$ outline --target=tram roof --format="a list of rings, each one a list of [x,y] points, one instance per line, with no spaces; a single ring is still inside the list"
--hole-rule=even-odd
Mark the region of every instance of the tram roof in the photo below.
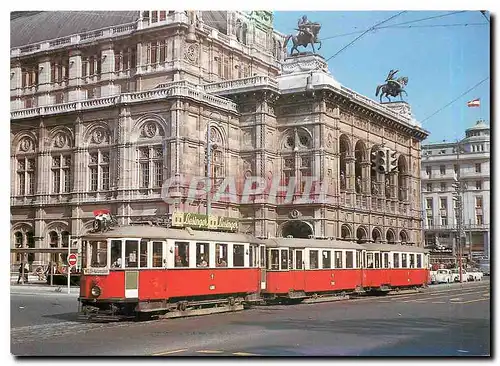
[[[348,249],[352,249],[361,250],[365,248],[360,245],[349,241],[318,239],[288,238],[273,238],[264,240],[268,248],[269,247],[278,247],[301,248],[325,248]]]
[[[217,241],[251,243],[262,244],[262,241],[250,235],[239,233],[215,232],[190,229],[176,229],[157,226],[141,225],[128,225],[116,227],[106,232],[89,233],[83,238],[94,239],[121,238],[141,238],[165,240],[165,239],[184,240]]]
[[[371,243],[363,243],[365,244],[361,244],[364,248],[365,249],[370,250],[387,251],[406,252],[423,253],[427,253],[430,251],[428,250],[420,247],[404,245],[396,244],[391,244]]]

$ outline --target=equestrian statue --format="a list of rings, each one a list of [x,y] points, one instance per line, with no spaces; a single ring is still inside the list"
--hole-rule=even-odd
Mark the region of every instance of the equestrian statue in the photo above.
[[[318,36],[321,26],[319,23],[313,23],[308,20],[305,14],[298,22],[297,35],[289,35],[287,36],[283,46],[286,50],[287,43],[292,38],[293,46],[290,52],[290,55],[293,55],[294,49],[299,54],[298,48],[296,47],[300,46],[307,47],[310,43],[315,54],[314,44],[319,42],[319,46],[318,50],[321,49],[321,42]]]
[[[396,97],[399,95],[402,102],[402,93],[404,93],[407,97],[407,93],[404,89],[408,82],[408,77],[399,77],[398,79],[394,79],[395,74],[400,70],[390,70],[390,71],[386,79],[386,84],[378,85],[376,89],[376,96],[378,96],[380,90],[380,101],[382,104],[382,97],[385,95],[389,102],[392,102],[389,96]]]

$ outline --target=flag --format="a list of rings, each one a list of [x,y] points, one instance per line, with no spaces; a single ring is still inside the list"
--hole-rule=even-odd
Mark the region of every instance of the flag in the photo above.
[[[480,107],[480,99],[478,98],[467,102],[467,106],[470,107]]]

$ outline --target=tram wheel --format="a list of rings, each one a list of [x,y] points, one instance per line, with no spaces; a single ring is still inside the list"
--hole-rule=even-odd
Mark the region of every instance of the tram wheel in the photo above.
[[[180,311],[186,311],[187,307],[187,302],[183,301],[184,302],[180,302],[178,307]]]
[[[232,297],[230,297],[229,300],[229,304],[230,306],[234,306],[235,304],[235,299]]]

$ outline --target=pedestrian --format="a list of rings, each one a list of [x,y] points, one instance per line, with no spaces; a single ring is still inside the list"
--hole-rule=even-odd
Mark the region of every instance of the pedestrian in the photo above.
[[[24,265],[25,269],[24,270],[25,282],[28,283],[28,278],[29,268],[29,264],[26,262]]]
[[[19,267],[19,274],[17,282],[17,284],[19,284],[21,279],[22,279],[23,275],[23,263],[21,263]],[[24,281],[23,282],[24,284]]]

